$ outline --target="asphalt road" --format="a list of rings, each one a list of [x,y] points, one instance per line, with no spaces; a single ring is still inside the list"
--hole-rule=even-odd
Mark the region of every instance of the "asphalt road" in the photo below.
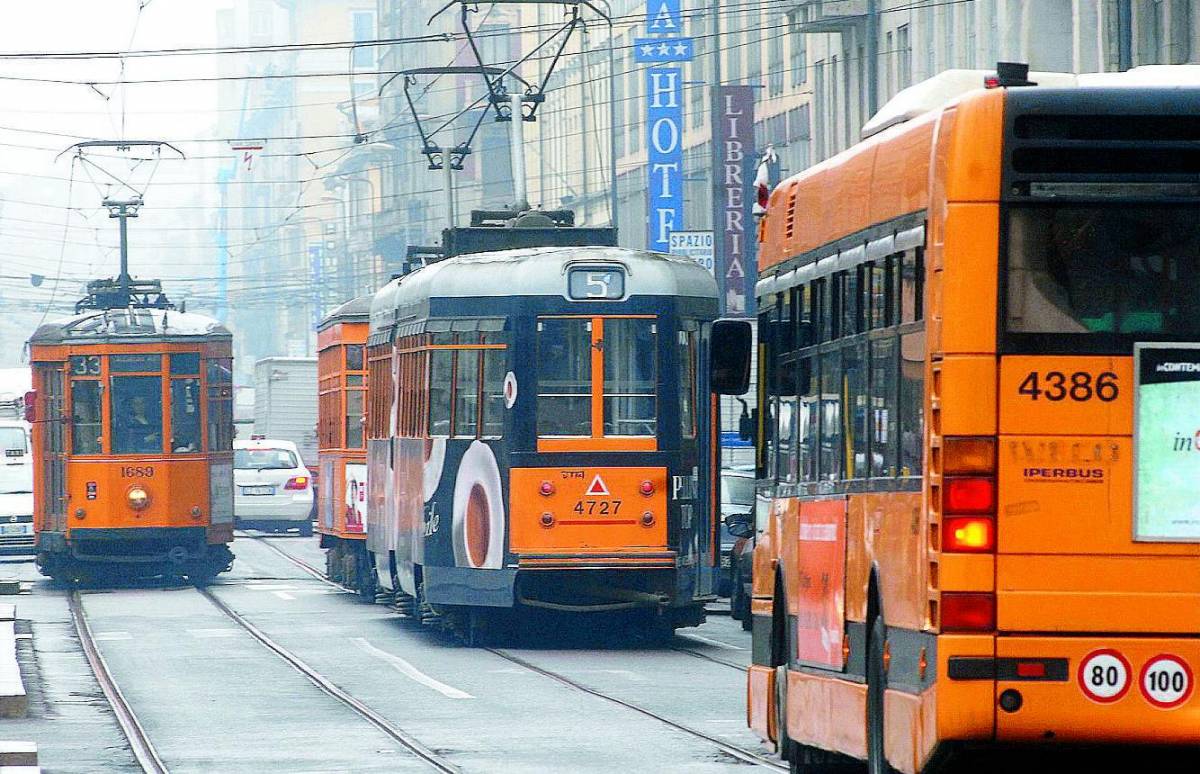
[[[497,650],[468,648],[383,606],[367,604],[303,572],[261,541],[239,538],[234,569],[210,589],[217,598],[292,655],[464,772],[720,772],[748,766],[771,771],[778,767],[734,757],[742,749],[769,758],[769,751],[744,726],[744,671],[737,667],[749,662],[749,636],[726,616],[713,616],[703,627],[685,630],[666,646],[651,646],[626,632],[565,624],[530,633]],[[348,772],[431,770],[428,763],[315,685],[191,587],[146,587],[83,592],[83,605],[109,669],[171,772]],[[66,612],[66,591],[41,580],[17,600],[19,617],[30,620],[32,635],[24,669],[38,696],[31,719],[3,725],[3,737],[37,740],[45,772],[136,770],[123,738],[81,654]],[[314,566],[323,567],[323,555],[313,538],[271,538],[271,543]],[[30,581],[36,577],[30,563],[3,565]]]

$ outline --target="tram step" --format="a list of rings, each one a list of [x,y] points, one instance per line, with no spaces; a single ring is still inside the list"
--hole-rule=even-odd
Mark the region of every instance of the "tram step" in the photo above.
[[[28,706],[27,697],[16,656],[16,640],[13,620],[0,621],[0,717],[11,718],[26,717]]]

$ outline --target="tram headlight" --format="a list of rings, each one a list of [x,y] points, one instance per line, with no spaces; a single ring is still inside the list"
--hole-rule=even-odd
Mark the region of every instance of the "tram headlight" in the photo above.
[[[127,500],[131,508],[137,511],[141,511],[147,508],[150,503],[150,497],[147,491],[140,486],[136,486],[127,491]]]

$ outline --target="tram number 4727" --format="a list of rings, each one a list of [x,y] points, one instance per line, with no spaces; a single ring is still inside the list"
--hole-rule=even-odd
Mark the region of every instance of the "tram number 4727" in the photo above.
[[[599,500],[590,499],[577,501],[573,509],[575,513],[582,515],[618,515],[622,504],[622,500]]]

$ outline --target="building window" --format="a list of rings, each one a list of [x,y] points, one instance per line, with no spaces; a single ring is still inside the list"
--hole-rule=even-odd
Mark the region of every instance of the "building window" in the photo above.
[[[353,38],[356,42],[361,41],[369,41],[375,39],[375,15],[371,12],[355,11],[352,15],[352,28]],[[353,68],[373,68],[377,60],[377,48],[373,47],[357,47],[353,49]]]
[[[780,97],[784,92],[784,85],[783,36],[772,28],[768,45],[768,64],[767,68],[769,97]]]
[[[909,25],[902,25],[897,30],[896,45],[898,53],[897,82],[895,86],[896,91],[911,85],[913,81],[912,62],[912,56]]]
[[[790,16],[791,27],[790,42],[790,61],[791,83],[794,88],[799,87],[807,82],[807,34],[801,31],[803,26],[807,22],[808,12],[808,7],[802,7],[792,12]]]

